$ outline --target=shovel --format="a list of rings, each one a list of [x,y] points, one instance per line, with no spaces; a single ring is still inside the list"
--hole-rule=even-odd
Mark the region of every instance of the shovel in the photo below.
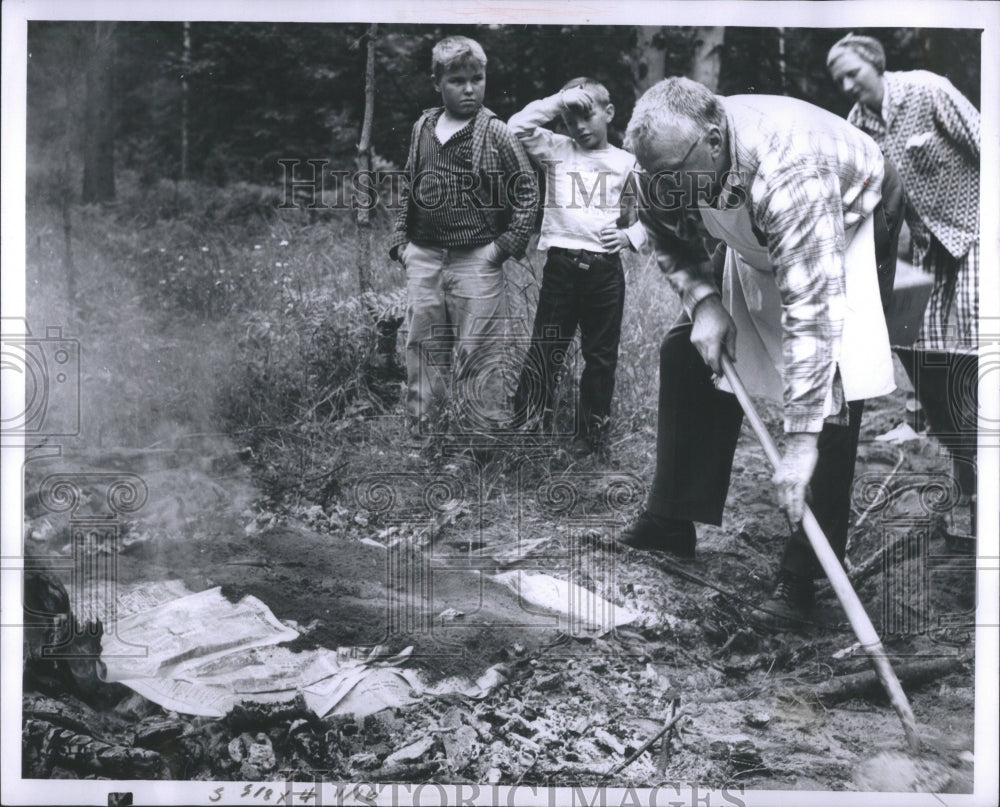
[[[806,505],[802,523],[803,529],[848,618],[857,639],[868,654],[877,675],[902,723],[909,747],[914,754],[921,746],[912,709],[897,677],[889,662],[883,646],[862,604],[813,513]],[[728,355],[723,353],[721,360],[724,375],[741,405],[748,420],[772,465],[776,470],[781,460],[781,455],[741,381]]]

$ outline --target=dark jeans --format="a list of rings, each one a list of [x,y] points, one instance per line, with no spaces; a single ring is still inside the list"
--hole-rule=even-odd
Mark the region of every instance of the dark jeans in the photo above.
[[[600,437],[609,419],[614,388],[625,293],[625,280],[619,256],[596,253],[582,253],[584,262],[590,261],[588,268],[582,268],[579,260],[554,247],[549,252],[543,275],[531,341],[521,373],[514,401],[515,417],[520,421],[546,415],[552,410],[555,389],[571,341],[579,325],[584,366],[580,381],[577,414],[577,431],[580,436],[591,439]]]
[[[732,462],[744,415],[735,396],[715,389],[711,373],[690,341],[691,321],[683,314],[661,344],[657,447],[657,464],[646,510],[654,515],[719,525],[728,491]],[[810,483],[810,505],[836,556],[843,561],[850,513],[850,498],[864,400],[850,402],[848,426],[824,425],[819,438],[819,459]],[[875,248],[882,305],[888,305],[895,273],[896,244],[901,223],[904,201],[897,174],[887,162],[886,180],[883,184],[883,201],[875,212]],[[786,542],[780,568],[804,577],[816,577],[822,574],[806,535],[798,528]]]

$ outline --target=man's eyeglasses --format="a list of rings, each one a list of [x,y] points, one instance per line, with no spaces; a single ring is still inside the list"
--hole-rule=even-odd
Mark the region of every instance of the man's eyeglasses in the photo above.
[[[705,133],[701,133],[691,145],[678,164],[671,167],[661,167],[660,172],[678,171],[682,169],[686,163],[696,147],[701,141]]]
[[[645,168],[641,168],[636,172],[641,176],[647,178],[654,175],[669,175],[678,172],[682,170],[696,147],[701,141],[705,134],[703,131],[695,140],[688,149],[680,161],[676,165],[668,166],[657,164],[656,171],[651,174]]]

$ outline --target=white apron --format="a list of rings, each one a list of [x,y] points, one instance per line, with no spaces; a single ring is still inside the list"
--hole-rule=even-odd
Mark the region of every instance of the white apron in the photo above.
[[[723,279],[722,300],[737,328],[736,367],[741,379],[751,394],[782,402],[784,388],[782,379],[783,361],[781,316],[782,306],[767,247],[759,243],[753,232],[747,205],[730,210],[699,208],[708,232],[728,245]],[[886,395],[895,389],[893,367],[886,325],[881,305],[874,246],[873,218],[869,216],[849,234],[845,258],[846,278],[846,306],[842,336],[832,352],[839,368],[846,400],[853,401]],[[833,414],[832,385],[825,404],[824,418]],[[718,387],[731,391],[723,379]]]

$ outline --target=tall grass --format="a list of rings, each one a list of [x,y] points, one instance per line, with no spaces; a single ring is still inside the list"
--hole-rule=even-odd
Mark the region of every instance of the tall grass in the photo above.
[[[223,188],[163,181],[149,188],[127,172],[119,178],[119,202],[111,207],[75,206],[71,209],[73,263],[77,278],[75,300],[69,300],[59,208],[50,200],[28,205],[27,242],[28,317],[34,328],[62,324],[66,335],[81,340],[83,429],[72,445],[87,447],[169,445],[183,435],[225,432],[252,450],[260,482],[273,499],[328,500],[330,486],[303,482],[334,466],[354,432],[344,424],[402,412],[401,380],[372,364],[376,310],[386,319],[402,318],[405,308],[405,276],[385,252],[392,217],[383,209],[376,218],[376,260],[373,298],[358,298],[358,238],[350,211],[281,210],[277,189],[242,184]],[[676,299],[646,254],[625,254],[627,293],[611,437],[624,465],[641,470],[649,461],[655,417],[659,340],[677,312]],[[532,250],[524,260],[507,262],[508,336],[521,349],[530,333],[544,256]],[[561,391],[568,405],[575,395],[575,379],[569,378]]]

